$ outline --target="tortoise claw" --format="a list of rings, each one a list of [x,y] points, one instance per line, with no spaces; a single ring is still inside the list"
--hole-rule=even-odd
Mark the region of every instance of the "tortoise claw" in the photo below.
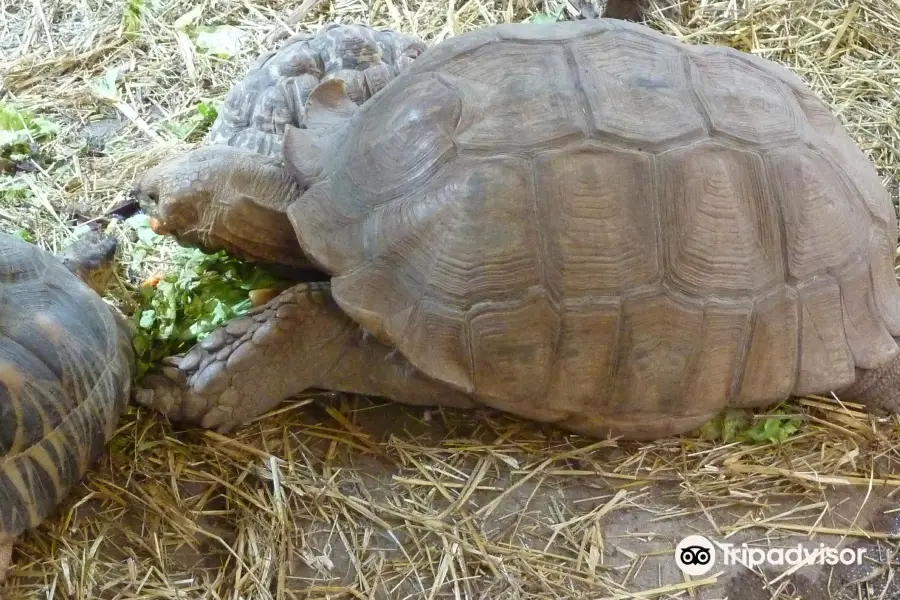
[[[340,357],[357,346],[358,327],[336,307],[319,284],[303,283],[291,287],[267,302],[211,332],[183,355],[169,358],[146,375],[136,391],[136,402],[167,414],[172,420],[185,421],[225,434],[261,416],[284,400],[311,387],[322,387],[318,381],[320,374],[334,369]],[[352,363],[347,367],[355,372],[365,367],[361,364]],[[337,389],[345,389],[346,378],[338,377]]]
[[[217,406],[208,412],[201,422],[201,427],[213,430],[220,434],[227,434],[240,424],[234,420],[234,411],[227,407]]]
[[[135,391],[135,401],[139,404],[158,411],[164,414],[172,420],[193,423],[200,423],[204,420],[209,408],[209,402],[201,396],[193,392],[190,388],[187,374],[178,367],[180,357],[171,357],[165,360],[163,365],[147,374]]]

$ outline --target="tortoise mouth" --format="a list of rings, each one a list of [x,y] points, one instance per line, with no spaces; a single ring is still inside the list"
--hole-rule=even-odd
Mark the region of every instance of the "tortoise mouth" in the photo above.
[[[149,220],[149,226],[152,231],[158,235],[166,235],[170,232],[165,226],[162,220],[152,215]]]
[[[154,190],[146,190],[139,180],[133,184],[127,191],[126,198],[133,202],[145,213],[152,216],[157,210],[159,203],[159,194]]]

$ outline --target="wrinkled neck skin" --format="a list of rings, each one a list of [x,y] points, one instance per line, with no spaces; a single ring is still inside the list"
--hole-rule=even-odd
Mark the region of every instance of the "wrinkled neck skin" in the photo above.
[[[304,192],[279,163],[247,164],[247,172],[233,171],[221,182],[222,190],[213,196],[212,203],[207,213],[206,236],[207,244],[220,245],[233,255],[251,260],[293,266],[308,266],[310,262],[300,248],[295,231],[286,214],[288,206]]]

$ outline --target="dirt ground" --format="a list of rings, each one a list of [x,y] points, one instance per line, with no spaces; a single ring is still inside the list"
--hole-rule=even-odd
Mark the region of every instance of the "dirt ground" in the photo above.
[[[146,417],[140,421],[143,449],[124,448],[104,459],[63,515],[24,541],[10,598],[58,597],[63,598],[430,598],[517,599],[684,598],[741,600],[899,598],[900,589],[892,570],[900,528],[892,486],[822,486],[784,476],[755,480],[728,474],[729,453],[695,447],[689,442],[660,443],[651,451],[636,445],[568,439],[558,432],[485,412],[431,411],[344,397],[315,399],[213,445],[198,431],[171,432]],[[691,534],[761,548],[863,547],[865,559],[861,566],[749,567],[719,563],[704,577],[686,578],[676,566],[673,549],[681,539]],[[338,408],[358,445],[334,442],[340,433],[328,408]],[[159,445],[171,443],[170,434],[181,448],[183,465],[166,464]],[[721,471],[722,487],[704,491],[710,482],[688,473]],[[786,465],[797,455],[794,441],[774,463]],[[130,475],[129,460],[143,461],[141,476]],[[70,554],[58,544],[68,543],[88,554]],[[47,556],[57,556],[56,570],[48,568]],[[235,474],[221,481],[222,468]]]
[[[895,490],[900,486],[900,419],[877,417],[831,398],[804,398],[778,410],[799,420],[800,430],[783,442],[727,444],[690,436],[644,444],[589,440],[487,411],[424,410],[340,395],[301,397],[228,436],[174,426],[147,410],[131,406],[107,452],[53,517],[19,542],[3,600],[36,599],[455,599],[516,600],[660,598],[753,600],[776,599],[900,599],[895,557],[900,530]],[[108,0],[0,0],[0,58],[3,97],[64,125],[51,147],[55,167],[16,175],[28,194],[0,195],[0,230],[28,229],[42,246],[55,249],[72,233],[79,210],[93,217],[119,202],[136,172],[160,158],[203,142],[174,138],[169,125],[191,114],[198,102],[219,100],[255,56],[296,30],[313,30],[332,20],[395,27],[433,41],[477,27],[557,10],[559,3],[503,2],[208,0],[200,4],[170,0],[141,3],[138,39],[126,37],[123,12],[135,3]],[[876,165],[895,198],[900,167],[900,9],[895,0],[725,2],[687,3],[684,13],[651,14],[650,25],[687,41],[724,43],[788,64],[829,103]],[[687,577],[675,565],[675,546],[693,533],[718,541],[759,547],[828,546],[866,549],[862,566],[748,567],[717,563],[705,576]],[[197,7],[205,24],[233,23],[249,34],[241,54],[227,61],[187,50],[173,23]],[[127,243],[123,259],[128,286],[165,262],[164,255],[133,261]],[[113,68],[120,69],[116,99],[97,97],[95,83]],[[128,310],[131,288],[118,290],[112,299]]]

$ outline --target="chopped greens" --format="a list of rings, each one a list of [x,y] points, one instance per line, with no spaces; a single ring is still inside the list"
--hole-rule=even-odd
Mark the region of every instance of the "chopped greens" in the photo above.
[[[135,327],[134,345],[138,363],[138,378],[142,377],[151,367],[165,357],[183,352],[196,342],[201,340],[221,324],[250,310],[252,304],[247,294],[252,290],[283,286],[284,281],[272,275],[258,265],[241,261],[222,252],[207,255],[197,249],[181,248],[171,260],[171,267],[164,273],[150,279],[142,285],[137,308],[132,316]],[[142,214],[129,218],[127,223],[136,230],[140,244],[153,245],[163,238],[150,230],[147,216]]]
[[[10,205],[32,198],[33,194],[31,189],[27,183],[21,177],[0,177],[0,202]]]
[[[554,23],[559,21],[565,9],[565,4],[554,13],[537,13],[531,16],[528,20],[530,22],[539,24],[548,23]]]
[[[35,243],[35,239],[32,233],[26,229],[19,229],[12,232],[12,236],[13,235],[25,241],[33,244]]]
[[[135,39],[140,31],[140,18],[143,5],[143,0],[126,0],[123,12],[123,26],[125,38],[129,40]]]
[[[172,124],[169,128],[175,135],[182,139],[187,140],[192,137],[199,136],[206,134],[216,119],[218,114],[216,104],[209,102],[201,102],[196,105],[196,111],[183,121]]]
[[[37,154],[37,144],[51,139],[59,133],[60,129],[57,124],[45,118],[37,116],[29,111],[17,108],[7,102],[0,102],[0,158],[5,158],[15,162],[21,162]]]
[[[778,443],[783,442],[799,431],[802,421],[785,413],[787,406],[776,406],[765,416],[751,424],[752,412],[746,409],[728,409],[699,428],[699,434],[703,437],[727,443],[733,442],[766,443]]]

